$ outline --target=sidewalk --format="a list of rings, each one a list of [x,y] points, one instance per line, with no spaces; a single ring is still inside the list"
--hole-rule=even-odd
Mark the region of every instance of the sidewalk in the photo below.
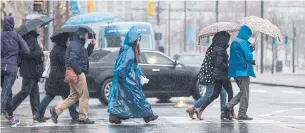
[[[271,72],[265,72],[262,74],[261,74],[258,72],[256,72],[256,78],[251,78],[251,83],[267,85],[274,86],[279,86],[292,87],[301,88],[305,89],[305,72],[303,71],[299,71],[296,73],[286,72],[278,73],[274,73],[272,76]]]

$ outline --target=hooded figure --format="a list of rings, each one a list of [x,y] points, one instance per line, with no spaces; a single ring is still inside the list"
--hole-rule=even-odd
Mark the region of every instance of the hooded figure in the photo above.
[[[88,45],[87,50],[84,46],[88,38],[88,34],[89,32],[86,28],[81,28],[77,30],[67,48],[65,54],[65,69],[73,69],[74,71],[78,76],[78,82],[76,83],[69,83],[70,85],[70,93],[68,97],[62,102],[55,107],[57,108],[52,108],[50,109],[51,117],[54,123],[57,124],[58,122],[58,117],[65,109],[70,108],[78,101],[79,101],[79,114],[78,123],[81,124],[94,124],[94,121],[90,120],[88,114],[88,109],[89,95],[86,78],[85,74],[89,73],[88,72],[89,64],[89,60],[88,58],[91,54],[96,43],[93,39],[91,42],[92,43]],[[56,75],[59,76],[63,76],[61,75]]]
[[[110,94],[108,104],[108,111],[110,114],[109,122],[114,123],[118,123],[116,124],[122,123],[120,119],[133,118],[144,118],[145,122],[148,122],[157,119],[157,116],[154,115],[151,107],[147,101],[144,94],[142,90],[141,77],[143,74],[141,69],[138,64],[139,59],[136,58],[140,56],[139,53],[139,46],[138,42],[141,36],[140,35],[135,27],[132,27],[126,35],[124,42],[120,49],[119,54],[114,67],[114,76],[112,84],[112,88]]]
[[[252,33],[251,29],[248,26],[244,25],[243,27],[242,25],[238,34],[238,37],[233,40],[231,45],[230,52],[229,74],[228,76],[231,77],[236,77],[247,76],[256,77],[255,73],[254,72],[252,64],[253,60],[253,56],[252,52],[255,50],[249,45],[251,44],[247,40],[251,37]]]
[[[231,83],[227,75],[228,73],[228,55],[226,50],[228,47],[229,41],[231,36],[228,32],[224,31],[220,31],[222,32],[218,32],[214,35],[212,44],[208,49],[199,75],[203,75],[198,77],[200,78],[200,79],[203,84],[207,85],[206,92],[203,97],[202,97],[195,102],[194,106],[187,109],[188,115],[189,113],[190,118],[194,119],[193,114],[196,113],[198,119],[202,120],[202,113],[209,104],[221,94],[221,109],[222,113],[221,115],[221,119],[224,119],[223,109],[222,109],[225,105],[225,101],[226,95],[224,89],[228,94],[228,100],[231,100],[233,96],[233,92]]]
[[[251,47],[249,42],[248,41],[248,40],[252,34],[251,30],[248,26],[244,25],[242,27],[241,25],[238,35],[232,42],[230,49],[229,74],[228,72],[228,77],[234,77],[234,79],[240,89],[240,92],[225,106],[224,113],[226,118],[230,119],[231,117],[229,112],[234,108],[234,106],[240,103],[238,115],[238,119],[241,120],[253,120],[253,118],[247,116],[247,112],[249,101],[249,94],[250,76],[255,77],[255,73],[254,73],[252,64],[253,60],[253,56],[252,52],[254,51],[253,47]]]
[[[64,82],[66,68],[65,67],[65,52],[67,48],[67,46],[69,42],[69,33],[65,33],[60,36],[55,40],[55,44],[51,51],[49,56],[51,64],[51,70],[49,76],[46,81],[45,86],[45,90],[46,94],[44,98],[41,101],[39,105],[38,111],[35,115],[33,119],[39,122],[45,122],[44,114],[45,114],[46,109],[51,101],[56,97],[54,96],[62,96],[63,99],[66,99],[70,93],[70,88],[69,84]],[[76,110],[76,106],[74,105],[70,107],[69,108],[70,115],[74,121],[78,119],[78,113]]]
[[[1,33],[1,89],[2,87],[1,94],[1,113],[4,113],[6,118],[10,121],[10,125],[12,126],[16,126],[19,122],[19,120],[15,119],[13,115],[13,111],[14,111],[13,107],[12,98],[12,87],[16,79],[18,69],[17,60],[20,55],[29,53],[29,49],[27,44],[18,33],[13,31],[14,27],[14,18],[10,16],[5,16],[4,19],[4,28],[2,32]]]

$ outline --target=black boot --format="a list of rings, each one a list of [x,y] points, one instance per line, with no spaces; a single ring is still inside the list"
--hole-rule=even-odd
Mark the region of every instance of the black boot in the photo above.
[[[46,122],[46,120],[38,113],[36,113],[33,118],[34,121],[42,122]]]
[[[244,116],[240,117],[242,116],[238,116],[238,120],[253,120],[253,118],[246,115]]]
[[[150,123],[148,122],[153,121],[157,119],[158,117],[158,115],[152,115],[154,116],[145,117],[143,118],[146,123]]]
[[[224,109],[224,118],[229,119],[227,120],[232,120],[232,116],[233,117],[231,112],[227,106],[225,106]]]
[[[56,113],[55,108],[51,108],[50,111],[51,117],[53,122],[56,124],[58,123],[57,118],[58,120],[58,115]]]
[[[119,117],[114,115],[110,115],[109,118],[109,122],[112,123],[117,124],[121,124],[122,122]]]
[[[78,123],[81,124],[94,124],[94,121],[87,119],[83,120],[78,120]]]

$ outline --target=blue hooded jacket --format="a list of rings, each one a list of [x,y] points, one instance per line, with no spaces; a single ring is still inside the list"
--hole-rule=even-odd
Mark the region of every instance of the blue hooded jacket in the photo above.
[[[230,48],[230,52],[229,69],[228,76],[231,77],[236,77],[247,76],[256,77],[253,68],[252,64],[253,58],[253,56],[252,52],[255,51],[250,47],[250,43],[248,41],[249,38],[251,37],[252,33],[251,29],[248,26],[244,25],[240,27],[240,30],[238,34],[238,37],[233,40]]]
[[[17,64],[17,59],[21,54],[25,54],[30,52],[27,44],[23,39],[17,32],[13,31],[14,27],[14,18],[11,16],[5,16],[4,19],[4,27],[2,32],[1,33],[1,70],[7,72],[17,72],[18,69]]]
[[[124,43],[120,49],[119,54],[114,67],[114,76],[112,84],[112,88],[110,94],[108,104],[108,111],[110,114],[118,116],[122,118],[140,118],[144,117],[153,116],[152,108],[147,101],[142,89],[141,79],[142,71],[139,66],[136,60],[135,52],[134,52],[133,48],[137,39],[141,37],[136,28],[132,27],[126,35]]]

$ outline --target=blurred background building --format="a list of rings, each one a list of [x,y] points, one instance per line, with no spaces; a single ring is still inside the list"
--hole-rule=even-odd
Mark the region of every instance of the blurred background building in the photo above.
[[[166,53],[171,56],[176,53],[185,52],[204,52],[211,43],[211,37],[201,41],[201,45],[198,45],[197,35],[202,28],[218,21],[226,21],[233,22],[243,17],[252,15],[260,17],[261,15],[275,24],[281,29],[283,36],[279,37],[281,41],[272,42],[273,38],[266,36],[263,37],[263,44],[262,46],[260,35],[257,41],[257,50],[255,54],[257,62],[257,70],[259,70],[261,56],[261,48],[263,45],[264,53],[263,60],[265,69],[271,67],[272,60],[278,61],[282,61],[286,69],[291,69],[292,63],[292,53],[295,53],[295,65],[300,69],[305,69],[305,55],[303,51],[305,50],[305,22],[305,1],[221,1],[162,1],[152,0],[132,1],[82,0],[58,1],[23,1],[1,0],[1,21],[4,15],[11,15],[15,17],[16,21],[16,27],[19,27],[25,20],[28,15],[38,14],[51,15],[54,19],[52,31],[61,27],[68,17],[74,14],[70,6],[72,2],[77,2],[79,9],[79,14],[83,14],[89,12],[111,12],[119,17],[118,21],[124,22],[129,21],[140,21],[149,22],[154,25],[154,30],[161,35],[158,45],[164,46]],[[42,9],[38,11],[34,9],[36,2],[42,2]],[[43,38],[47,41],[47,36]],[[292,40],[295,40],[294,46]],[[292,49],[295,45],[295,50]]]

